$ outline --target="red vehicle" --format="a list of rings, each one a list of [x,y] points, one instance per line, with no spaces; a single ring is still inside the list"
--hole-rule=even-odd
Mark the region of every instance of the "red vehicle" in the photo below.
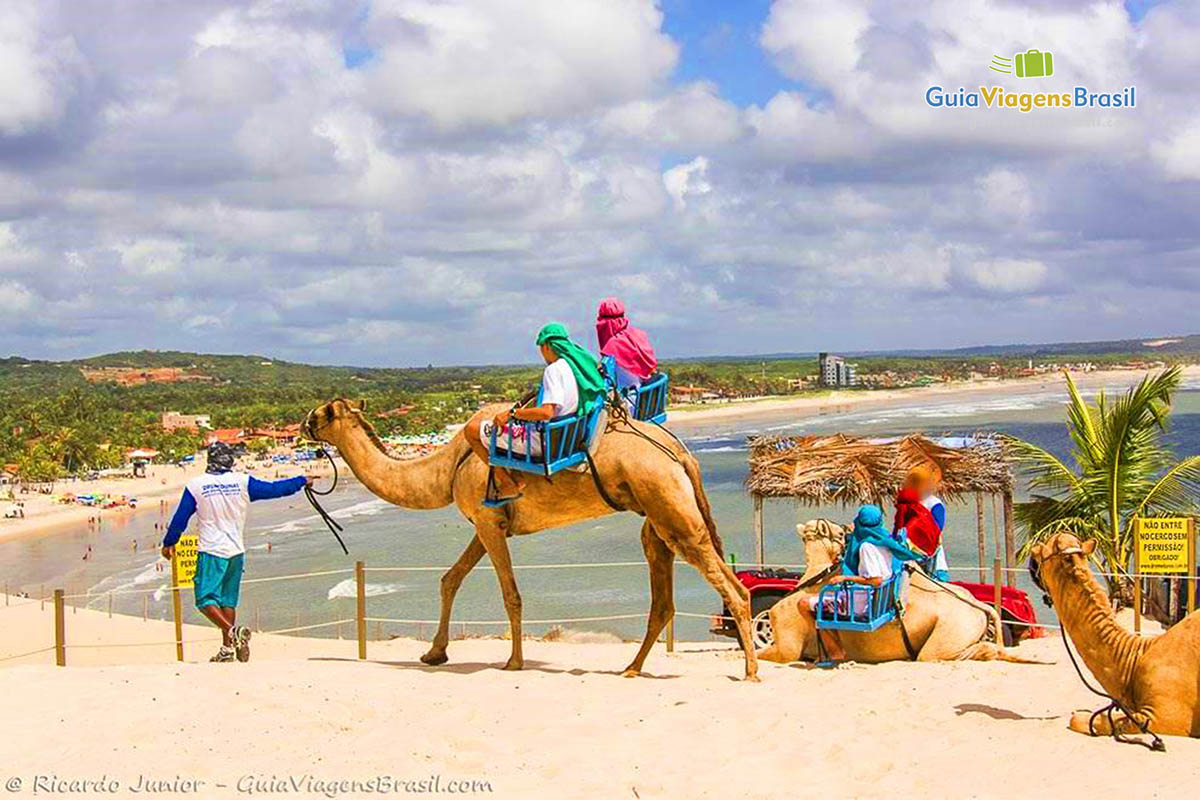
[[[755,648],[762,649],[773,641],[768,612],[773,605],[796,588],[802,576],[801,572],[780,569],[741,570],[735,573],[741,582],[749,589],[751,597],[751,627]],[[1038,626],[1034,607],[1025,591],[1013,587],[1001,586],[1001,609],[1003,644],[1011,647],[1025,637],[1036,638],[1044,634]],[[966,589],[978,600],[989,605],[994,602],[994,585],[955,581],[954,584]],[[711,633],[737,638],[737,632],[727,608],[723,608],[720,615],[713,618]]]

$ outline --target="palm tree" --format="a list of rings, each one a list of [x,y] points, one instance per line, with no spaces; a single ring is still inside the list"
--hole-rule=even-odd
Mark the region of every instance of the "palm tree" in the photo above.
[[[1022,557],[1026,557],[1032,546],[1059,532],[1068,530],[1082,540],[1096,539],[1098,556],[1107,573],[1126,574],[1133,551],[1134,520],[1145,517],[1195,514],[1200,498],[1200,455],[1178,460],[1160,441],[1168,423],[1172,395],[1180,383],[1180,369],[1175,366],[1148,377],[1112,402],[1101,391],[1093,405],[1084,401],[1069,373],[1066,377],[1069,395],[1068,428],[1073,445],[1071,466],[1037,445],[1014,439],[1009,440],[1012,455],[1028,477],[1031,499],[1016,506],[1016,519],[1023,533]],[[1108,579],[1111,598],[1124,597],[1127,581],[1112,576]]]

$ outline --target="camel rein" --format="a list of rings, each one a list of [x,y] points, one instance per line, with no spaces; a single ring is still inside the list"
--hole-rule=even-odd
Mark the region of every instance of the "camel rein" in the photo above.
[[[1095,687],[1087,680],[1076,659],[1069,642],[1069,636],[1064,624],[1062,638],[1066,652],[1081,682],[1092,693],[1109,700],[1109,704],[1091,714],[1088,725],[1090,735],[1097,736],[1095,722],[1102,715],[1107,717],[1112,738],[1119,743],[1134,744],[1143,746],[1154,752],[1166,752],[1165,744],[1161,738],[1149,729],[1149,719],[1139,720],[1137,715],[1127,707],[1118,699]],[[1119,710],[1138,727],[1141,733],[1150,737],[1150,741],[1123,734],[1119,731],[1114,713]],[[1029,564],[1030,576],[1036,586],[1043,591],[1043,601],[1048,607],[1053,608],[1053,601],[1040,578],[1040,566],[1031,558]],[[1053,554],[1052,557],[1083,554],[1082,548],[1072,547]]]
[[[333,457],[323,446],[317,450],[318,457],[322,456],[328,459],[333,469],[333,481],[329,488],[323,491],[314,490],[311,485],[306,485],[304,489],[306,497],[318,515],[327,526],[336,539],[346,555],[350,554],[339,533],[344,530],[342,525],[329,514],[318,501],[316,497],[330,495],[336,488],[339,478],[338,468]]]

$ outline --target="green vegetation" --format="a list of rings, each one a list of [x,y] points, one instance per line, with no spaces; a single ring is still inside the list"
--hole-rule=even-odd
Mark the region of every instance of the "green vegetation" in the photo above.
[[[0,464],[18,464],[26,477],[66,474],[114,466],[122,462],[125,447],[152,448],[168,457],[190,454],[202,443],[196,434],[162,431],[161,413],[209,414],[214,428],[278,427],[299,422],[315,405],[338,396],[366,399],[374,423],[383,435],[431,432],[464,420],[483,403],[513,400],[538,380],[537,365],[438,367],[394,369],[304,365],[249,355],[204,355],[166,350],[115,353],[71,362],[58,363],[17,358],[0,359]],[[981,374],[1014,377],[1029,364],[1090,362],[1101,366],[1138,360],[1189,361],[1200,352],[1200,337],[1186,337],[1153,347],[1137,343],[1079,344],[1061,349],[1011,347],[927,354],[889,354],[852,357],[864,382],[876,386],[908,386]],[[690,384],[729,398],[816,392],[816,356],[778,355],[668,361],[663,364],[676,388]],[[180,370],[184,381],[126,385],[113,381],[88,382],[82,370]],[[377,417],[378,413],[410,406],[407,412]]]
[[[1073,465],[1067,465],[1041,447],[1020,440],[1013,443],[1015,455],[1028,474],[1032,498],[1016,506],[1016,518],[1025,537],[1021,556],[1026,557],[1031,546],[1065,530],[1083,539],[1096,539],[1098,555],[1107,573],[1127,573],[1134,544],[1134,520],[1146,517],[1196,514],[1200,500],[1200,455],[1177,461],[1161,440],[1169,420],[1171,396],[1180,385],[1180,371],[1176,366],[1146,379],[1113,402],[1100,393],[1094,404],[1086,403],[1069,377],[1068,427],[1073,444]],[[1110,597],[1123,597],[1127,581],[1109,577]]]

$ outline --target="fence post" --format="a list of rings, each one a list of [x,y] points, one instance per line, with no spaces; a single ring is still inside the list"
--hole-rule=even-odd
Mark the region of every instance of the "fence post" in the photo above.
[[[366,611],[365,566],[364,561],[356,561],[355,566],[356,594],[356,620],[358,647],[358,659],[363,660],[367,659],[367,634]]]
[[[998,617],[1002,617],[1002,580],[1001,561],[999,557],[996,557],[993,562],[994,603],[996,612]]]
[[[666,651],[669,653],[673,653],[675,648],[675,618],[673,612],[672,615],[668,620],[666,626]]]
[[[55,636],[55,653],[56,665],[61,667],[66,665],[65,640],[65,607],[64,590],[57,588],[54,592]]]
[[[976,511],[978,546],[978,557],[979,579],[979,583],[986,583],[986,573],[985,569],[986,559],[986,533],[984,509],[982,492],[975,492],[976,502]]]
[[[1134,627],[1134,632],[1140,635],[1141,629],[1142,585],[1142,580],[1140,575],[1135,575],[1133,582]]]
[[[1006,581],[1009,586],[1016,586],[1016,576],[1014,570],[1016,559],[1014,516],[1014,505],[1012,491],[1007,489],[1003,494],[1002,502],[1003,506],[1003,520],[1005,544],[1006,571]]]
[[[1195,518],[1189,518],[1188,527],[1188,550],[1189,554],[1188,575],[1185,581],[1185,590],[1187,594],[1187,602],[1186,607],[1189,614],[1195,610],[1197,561],[1196,552],[1196,535]]]
[[[177,560],[176,558],[171,558],[171,589],[175,644],[177,661],[182,662],[184,658],[182,622],[182,613]]]
[[[143,620],[144,622],[148,620],[148,604],[149,596],[144,594],[143,597]]]

